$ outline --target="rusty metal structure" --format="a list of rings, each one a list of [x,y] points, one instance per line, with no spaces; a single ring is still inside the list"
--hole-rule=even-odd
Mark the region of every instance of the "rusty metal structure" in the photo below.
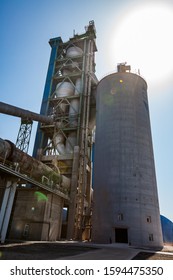
[[[92,133],[95,123],[95,114],[96,110],[95,95],[95,89],[98,81],[95,75],[95,53],[97,49],[95,41],[96,37],[96,32],[94,22],[90,21],[83,34],[76,34],[67,42],[63,42],[60,37],[54,38],[50,40],[51,52],[48,70],[40,113],[39,114],[0,102],[0,112],[21,118],[21,125],[16,143],[17,147],[8,141],[0,139],[0,158],[1,162],[0,167],[0,171],[2,175],[2,185],[6,185],[1,216],[3,220],[1,222],[1,241],[4,241],[9,222],[11,229],[11,236],[32,239],[33,228],[39,233],[37,238],[44,240],[59,239],[62,235],[66,238],[79,240],[86,239],[90,239],[91,233],[91,209],[92,185],[91,181],[92,175],[91,153],[92,143]],[[44,207],[46,215],[41,214],[35,222],[35,217],[31,220],[22,215],[23,223],[17,218],[18,209],[23,203],[19,198],[21,193],[25,190],[29,194],[38,187],[48,197],[51,192],[53,196],[50,201],[46,201]],[[38,121],[38,125],[33,154],[32,157],[21,151],[27,152],[31,130],[31,126],[27,127],[33,121]],[[57,204],[53,203],[55,195],[57,200],[59,217],[54,219],[58,224],[58,230],[47,220],[49,215],[47,210],[49,203],[51,208],[55,208]],[[63,209],[67,210],[67,218],[65,222],[62,221],[62,215]],[[8,204],[9,207],[9,200],[11,200],[9,213],[2,213]],[[31,205],[32,199],[27,204]],[[6,190],[12,189],[11,193]],[[15,196],[19,199],[15,201]],[[53,217],[56,213],[53,211]],[[20,234],[18,229],[21,228]],[[14,194],[18,191],[17,195]]]

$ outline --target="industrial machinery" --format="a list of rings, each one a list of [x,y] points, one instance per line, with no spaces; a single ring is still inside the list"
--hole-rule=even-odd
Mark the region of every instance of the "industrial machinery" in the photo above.
[[[16,147],[17,147],[21,150],[27,153],[28,152],[30,140],[32,129],[33,120],[45,123],[45,122],[48,124],[53,123],[53,119],[49,117],[32,112],[18,107],[14,106],[1,102],[0,103],[0,112],[6,114],[18,117],[22,118],[21,119],[21,123],[19,131],[16,142]]]
[[[76,35],[67,42],[63,43],[60,37],[52,39],[49,42],[52,49],[41,109],[40,113],[54,118],[54,123],[49,125],[45,124],[38,125],[38,127],[34,149],[34,157],[51,166],[58,166],[60,173],[71,179],[70,199],[70,203],[65,205],[68,210],[67,233],[67,238],[72,239],[90,238],[90,230],[91,187],[91,136],[95,118],[95,102],[94,91],[98,81],[95,75],[95,53],[97,49],[95,42],[96,35],[94,23],[92,20],[83,35]]]
[[[95,123],[96,104],[95,101],[95,89],[98,81],[95,75],[95,53],[97,50],[95,42],[96,35],[94,22],[90,21],[86,29],[84,34],[79,35],[75,34],[69,41],[64,43],[60,37],[54,38],[50,40],[51,54],[41,108],[40,114],[36,114],[7,104],[0,104],[0,112],[21,117],[24,121],[24,133],[18,134],[26,137],[25,129],[28,122],[35,120],[39,122],[34,146],[33,157],[26,156],[7,141],[1,141],[1,146],[6,146],[6,151],[8,155],[13,147],[15,154],[22,156],[16,165],[25,169],[24,172],[28,176],[27,172],[32,170],[30,177],[38,183],[46,184],[53,188],[54,194],[58,195],[55,191],[60,191],[59,196],[61,199],[64,188],[67,193],[63,200],[59,209],[59,224],[63,224],[54,235],[48,234],[52,231],[57,231],[44,224],[49,222],[44,217],[44,215],[40,216],[40,223],[43,229],[39,231],[37,238],[50,240],[62,237],[70,239],[90,239],[91,233],[91,208],[92,186],[91,182],[92,174],[91,152],[92,146],[92,133]],[[26,235],[25,227],[30,229],[33,233],[33,227],[37,231],[38,224],[27,220],[23,228],[20,224],[21,231],[25,232],[25,238],[29,239],[34,237],[31,234]],[[67,212],[67,220],[62,223],[62,214],[64,208]],[[10,234],[17,236],[17,230],[12,226],[10,231],[16,231]],[[19,195],[16,205],[22,204],[22,199]],[[7,158],[6,154],[2,154],[2,161],[6,162]],[[8,159],[14,163],[15,156],[13,152],[13,160],[9,154]],[[21,141],[17,141],[19,148],[24,146],[20,145]],[[27,186],[25,190],[32,192]],[[47,207],[45,203],[45,212]]]

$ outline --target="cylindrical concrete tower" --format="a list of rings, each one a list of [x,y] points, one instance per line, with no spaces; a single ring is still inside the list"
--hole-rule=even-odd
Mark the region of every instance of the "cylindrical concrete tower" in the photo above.
[[[97,108],[96,119],[96,129],[94,186],[94,196],[92,241],[102,243],[116,242],[123,243],[128,243],[133,246],[155,247],[159,248],[163,246],[159,207],[154,160],[147,94],[147,85],[144,79],[137,75],[126,71],[126,69],[120,67],[119,72],[110,75],[103,78],[99,83],[97,89],[97,99],[96,104]]]

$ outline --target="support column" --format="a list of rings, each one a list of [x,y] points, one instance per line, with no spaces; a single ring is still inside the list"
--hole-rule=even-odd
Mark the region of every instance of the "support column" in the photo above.
[[[6,186],[6,190],[5,191],[4,196],[0,213],[0,239],[1,243],[4,243],[5,241],[8,227],[10,218],[13,205],[16,189],[17,184],[16,182],[8,181]]]
[[[68,220],[67,237],[67,239],[72,239],[74,238],[75,222],[76,206],[77,198],[76,199],[77,192],[78,180],[79,156],[79,146],[75,146],[74,149],[73,165],[72,172],[71,184],[70,199],[69,207]]]

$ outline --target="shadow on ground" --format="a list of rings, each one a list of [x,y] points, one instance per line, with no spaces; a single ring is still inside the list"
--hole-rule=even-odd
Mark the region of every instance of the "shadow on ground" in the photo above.
[[[53,260],[62,258],[67,257],[71,258],[69,257],[76,255],[87,252],[93,250],[97,250],[97,248],[78,246],[71,244],[48,243],[38,243],[30,244],[26,243],[20,244],[22,243],[18,244],[12,244],[8,246],[0,246],[0,260]]]

